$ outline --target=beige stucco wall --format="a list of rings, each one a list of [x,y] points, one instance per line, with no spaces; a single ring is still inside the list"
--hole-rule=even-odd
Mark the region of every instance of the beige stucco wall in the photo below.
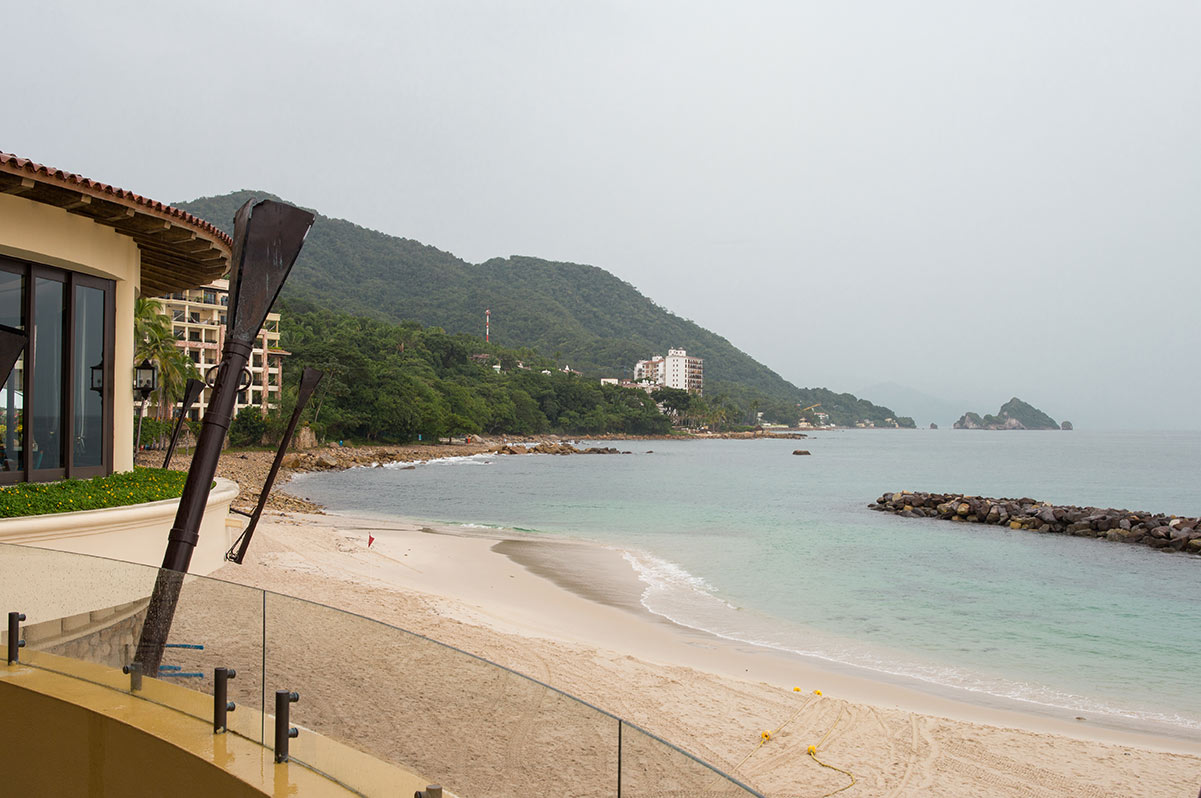
[[[0,254],[33,262],[113,280],[116,286],[115,298],[114,405],[114,471],[127,471],[133,468],[133,330],[134,303],[140,284],[140,251],[132,239],[108,227],[55,207],[13,196],[0,194]]]
[[[13,543],[68,552],[93,555],[156,567],[160,565],[179,502],[175,499],[143,504],[94,510],[0,519],[0,543]],[[209,495],[199,531],[199,541],[192,556],[189,573],[206,575],[224,565],[224,555],[241,529],[241,523],[230,524],[229,508],[239,492],[237,483],[219,477]],[[120,603],[115,599],[108,604]]]

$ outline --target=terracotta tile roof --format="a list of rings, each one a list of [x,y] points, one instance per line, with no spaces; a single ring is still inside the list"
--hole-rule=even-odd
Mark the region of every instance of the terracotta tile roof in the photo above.
[[[214,225],[187,212],[123,189],[0,151],[0,192],[56,207],[110,227],[134,240],[141,251],[141,277],[143,294],[155,296],[198,286],[220,277],[228,270],[232,239]]]
[[[220,229],[208,222],[187,212],[166,204],[143,196],[130,191],[99,182],[83,176],[46,166],[25,158],[0,151],[0,164],[11,166],[34,175],[49,177],[65,183],[76,185],[116,197],[179,219],[185,223],[198,228],[232,246],[232,239]]]

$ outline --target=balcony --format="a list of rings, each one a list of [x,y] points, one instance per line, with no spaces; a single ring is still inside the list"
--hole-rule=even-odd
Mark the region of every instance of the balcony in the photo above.
[[[132,563],[22,546],[0,545],[0,610],[25,613],[19,662],[0,669],[0,706],[30,705],[8,734],[23,737],[20,756],[41,751],[40,766],[11,769],[27,794],[38,794],[49,780],[71,778],[74,771],[121,770],[114,762],[138,761],[138,749],[162,750],[163,735],[116,738],[104,751],[103,769],[83,741],[111,706],[142,718],[159,713],[175,719],[165,744],[188,753],[191,773],[248,769],[248,779],[274,775],[276,789],[236,794],[346,794],[280,786],[281,766],[269,764],[275,738],[274,690],[298,692],[287,722],[300,732],[290,743],[285,781],[320,778],[357,795],[406,795],[432,782],[446,786],[448,798],[526,798],[533,796],[689,795],[737,798],[759,795],[719,771],[632,724],[547,685],[479,657],[399,628],[298,598],[200,576],[184,575],[160,672],[136,678],[121,671],[132,662],[159,569]],[[126,770],[126,781],[145,781],[137,795],[198,796],[192,776],[183,777],[141,753],[144,770]],[[226,696],[236,704],[223,733],[214,733],[216,668],[235,668]],[[37,710],[39,692],[53,690],[81,711],[61,717]],[[54,769],[54,761],[78,766]],[[177,742],[186,731],[192,743]]]

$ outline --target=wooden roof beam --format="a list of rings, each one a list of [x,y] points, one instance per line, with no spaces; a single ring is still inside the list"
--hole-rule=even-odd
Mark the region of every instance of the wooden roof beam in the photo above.
[[[85,194],[80,194],[61,205],[59,207],[70,212],[80,213],[80,209],[90,205],[93,198]]]
[[[0,187],[0,193],[16,195],[23,194],[33,189],[36,185],[35,181],[30,178],[21,178],[18,180]]]
[[[158,240],[176,246],[183,243],[196,241],[198,237],[196,232],[188,230],[184,228],[175,227],[157,236]]]
[[[111,225],[115,225],[119,223],[135,217],[135,211],[131,208],[122,208],[116,213],[108,216],[100,217],[96,217],[98,221]]]

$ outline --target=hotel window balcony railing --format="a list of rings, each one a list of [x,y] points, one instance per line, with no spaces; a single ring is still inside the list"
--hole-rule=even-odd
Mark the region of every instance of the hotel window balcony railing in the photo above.
[[[444,787],[459,798],[524,798],[531,795],[697,795],[734,798],[760,795],[726,774],[632,724],[554,688],[482,658],[397,627],[298,598],[191,574],[183,577],[160,672],[143,675],[138,689],[121,668],[131,665],[159,570],[148,566],[24,546],[0,545],[0,580],[8,611],[25,613],[18,667],[40,669],[139,701],[155,702],[212,725],[215,668],[235,668],[238,676],[227,683],[228,696],[237,706],[227,717],[228,732],[268,748],[274,743],[274,690],[296,691],[301,701],[291,705],[289,724],[302,729],[290,745],[290,759],[364,795],[396,795],[395,784],[382,793],[363,769],[360,751]]]

